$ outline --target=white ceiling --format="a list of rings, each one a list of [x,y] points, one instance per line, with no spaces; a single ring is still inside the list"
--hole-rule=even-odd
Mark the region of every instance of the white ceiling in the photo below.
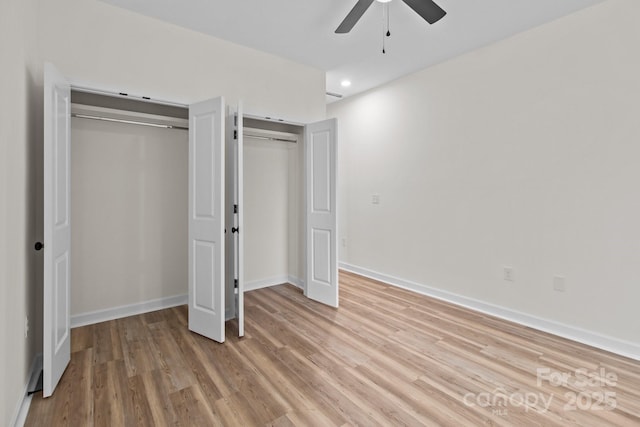
[[[416,71],[597,3],[603,0],[435,0],[447,13],[446,17],[431,26],[400,0],[393,0],[389,5],[391,37],[387,38],[386,54],[382,54],[383,16],[383,5],[375,1],[349,34],[333,34],[336,28],[355,4],[355,0],[108,0],[101,1],[168,22],[322,69],[326,71],[327,91],[349,96],[369,89]],[[339,83],[346,78],[352,82],[351,88],[343,88]],[[328,103],[336,99],[327,96]]]

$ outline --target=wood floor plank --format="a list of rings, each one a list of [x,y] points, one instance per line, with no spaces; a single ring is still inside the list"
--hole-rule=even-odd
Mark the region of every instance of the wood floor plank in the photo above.
[[[92,396],[94,403],[94,411],[93,424],[98,427],[106,426],[124,426],[127,418],[133,417],[131,413],[127,413],[129,406],[128,396],[124,396],[127,389],[122,389],[123,378],[127,378],[123,360],[111,360],[107,362],[99,364],[94,367],[94,384]]]
[[[288,347],[282,349],[277,354],[258,341],[248,341],[243,343],[243,350],[251,352],[258,368],[271,381],[288,403],[291,408],[295,408],[295,412],[304,413],[314,413],[319,414],[318,419],[326,419],[330,421],[324,425],[338,425],[344,422],[343,417],[328,403],[320,398],[320,392],[306,376],[297,375],[295,369],[297,365],[284,362],[281,353],[291,351]]]
[[[286,367],[281,363],[274,353],[270,352],[262,343],[256,340],[246,340],[241,343],[238,349],[253,365],[259,372],[259,376],[265,378],[268,382],[268,389],[279,397],[279,405],[283,412],[289,412],[296,409],[314,409],[313,401],[305,397],[305,390],[299,390],[290,379],[291,375],[287,371]],[[281,414],[273,414],[278,417]]]
[[[154,421],[148,397],[147,398],[148,393],[143,380],[141,377],[136,375],[128,379],[128,385],[127,396],[131,403],[131,413],[126,424],[140,426],[154,426]]]
[[[333,375],[323,370],[314,364],[308,359],[297,353],[295,350],[286,347],[277,353],[284,363],[288,365],[292,372],[303,380],[309,383],[310,387],[318,391],[317,398],[334,408],[346,421],[356,425],[376,425],[376,420],[375,415],[371,409],[350,391],[340,387]]]
[[[182,389],[171,394],[170,399],[179,420],[179,424],[185,426],[209,426],[214,427],[223,425],[222,421],[213,409],[211,403],[206,400],[199,386],[197,384]]]
[[[213,347],[217,347],[218,343],[213,343],[209,340],[199,335],[190,333],[186,328],[175,328],[170,331],[177,346],[181,349],[182,355],[186,364],[192,373],[195,382],[199,385],[202,392],[208,400],[215,401],[231,392],[226,381],[219,371],[216,366],[208,361],[207,348]]]
[[[73,329],[71,362],[52,397],[43,400],[41,393],[34,395],[26,426],[285,426],[468,425],[533,426],[640,426],[640,362],[433,299],[350,273],[340,273],[341,297],[339,310],[308,300],[299,289],[287,284],[246,293],[245,338],[237,338],[237,322],[226,322],[227,341],[221,345],[189,331],[186,305]],[[616,385],[581,384],[575,380],[577,369],[618,375]],[[537,377],[539,370],[569,376],[572,380],[558,385]],[[616,408],[593,407],[605,391],[612,398]],[[537,400],[517,401],[521,398],[542,397]]]
[[[94,333],[94,325],[90,325],[83,327],[79,328],[75,328],[71,330],[71,351],[72,353],[88,349],[93,347]]]
[[[123,358],[121,346],[121,339],[118,333],[117,321],[112,321],[110,322],[104,322],[93,325],[94,329],[93,338],[93,347],[94,363],[96,365]]]
[[[123,359],[127,370],[127,375],[130,377],[160,368],[158,360],[154,355],[150,340],[151,339],[146,326],[141,317],[136,316],[132,316],[124,319],[120,319],[116,322],[120,333],[120,343],[122,350]]]
[[[221,418],[223,425],[228,426],[247,426],[247,427],[264,425],[264,422],[261,422],[260,417],[255,411],[253,405],[243,395],[238,392],[235,392],[215,402],[215,407]]]
[[[155,323],[149,324],[148,329],[151,337],[149,341],[150,345],[151,351],[160,367],[160,371],[164,374],[163,377],[168,387],[173,391],[177,391],[190,386],[196,382],[192,371],[185,360],[182,350],[177,344],[166,322],[162,321]]]
[[[154,426],[169,425],[178,425],[180,420],[174,408],[170,397],[170,393],[164,388],[164,384],[159,370],[155,370],[144,373],[138,376],[141,380],[144,386],[146,393],[146,397]]]

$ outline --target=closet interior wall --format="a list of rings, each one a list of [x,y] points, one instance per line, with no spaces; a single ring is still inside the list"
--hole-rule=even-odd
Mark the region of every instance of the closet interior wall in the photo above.
[[[288,282],[301,286],[304,275],[304,213],[303,126],[244,117],[244,193],[245,291]]]
[[[75,117],[77,113],[112,118],[188,127],[188,109],[72,91],[71,148],[71,284],[71,316],[153,300],[188,294],[187,261],[188,133],[186,129],[171,129]]]

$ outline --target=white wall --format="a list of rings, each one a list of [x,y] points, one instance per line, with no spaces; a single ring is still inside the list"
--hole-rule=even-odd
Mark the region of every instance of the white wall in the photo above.
[[[268,141],[245,137],[244,142],[244,231],[245,253],[245,280],[250,289],[252,283],[259,283],[269,279],[287,277],[289,273],[288,257],[289,249],[289,224],[288,220],[289,206],[289,150],[288,143]]]
[[[33,355],[41,350],[42,256],[33,252],[33,243],[42,237],[42,61],[51,61],[74,83],[149,96],[187,103],[223,94],[230,103],[243,98],[247,112],[303,122],[319,120],[325,118],[324,91],[324,75],[322,71],[118,9],[95,0],[3,0],[0,4],[0,67],[2,74],[0,81],[0,248],[0,385],[0,425],[8,425],[22,399]],[[30,336],[25,340],[22,327],[26,314],[30,319]]]
[[[632,0],[612,0],[399,80],[372,91],[331,105],[327,115],[338,117],[340,124],[341,237],[349,238],[347,248],[341,250],[340,261],[350,264],[616,339],[640,345],[640,325],[637,308],[640,297],[640,199],[638,195],[640,146],[640,54],[639,2]],[[552,290],[553,275],[566,276],[566,293]],[[505,282],[502,277],[503,265],[515,268],[515,282]],[[369,203],[374,192],[380,195],[380,206]]]
[[[72,246],[71,261],[71,316],[79,314],[178,295],[185,295],[188,290],[187,282],[188,132],[183,130],[157,128],[73,118],[71,122],[72,136],[71,168],[72,172],[71,190]]]
[[[34,101],[37,96],[34,81],[37,70],[35,49],[36,39],[35,1],[22,0],[0,1],[0,67],[1,71],[0,90],[0,173],[0,425],[9,425],[15,419],[29,376],[31,363],[36,352],[36,295],[35,265],[38,258],[34,250],[35,200],[34,181],[35,147],[37,140],[37,109]],[[31,328],[28,339],[24,335],[24,324],[26,315],[30,318]]]
[[[40,2],[40,48],[44,60],[53,62],[72,83],[92,86],[186,103],[194,102],[221,95],[225,96],[226,102],[234,104],[242,98],[247,113],[267,115],[302,122],[308,122],[323,119],[325,115],[325,79],[323,71],[153,19],[94,0],[48,0]]]
[[[325,117],[324,93],[325,89],[324,72],[313,68],[152,19],[93,0],[55,0],[39,2],[39,48],[43,60],[53,62],[73,84],[141,95],[177,102],[188,103],[221,95],[229,105],[242,99],[245,112],[303,122],[315,121]],[[75,301],[82,310],[90,308],[89,301],[92,297],[90,293],[83,297],[85,302]],[[135,298],[154,294],[145,286]]]

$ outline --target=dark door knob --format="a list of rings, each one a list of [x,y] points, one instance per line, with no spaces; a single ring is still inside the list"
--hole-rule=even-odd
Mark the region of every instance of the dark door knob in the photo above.
[[[43,243],[39,242],[36,242],[35,245],[35,250],[38,251],[42,250],[44,247]]]

